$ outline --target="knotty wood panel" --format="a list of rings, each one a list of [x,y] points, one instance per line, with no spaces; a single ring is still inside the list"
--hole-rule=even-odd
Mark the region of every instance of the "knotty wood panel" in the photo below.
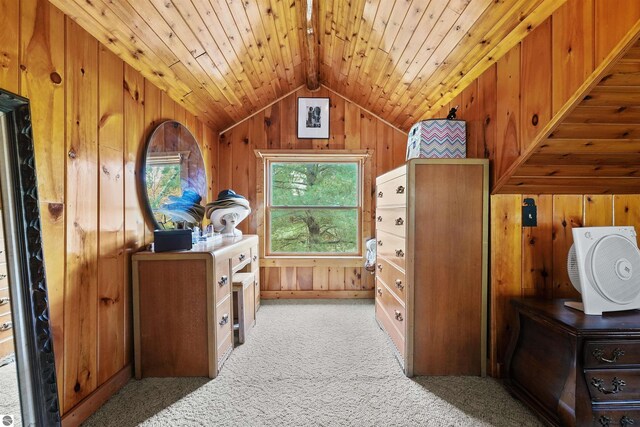
[[[613,225],[613,195],[584,195],[584,213],[583,226],[609,226]]]
[[[107,384],[132,361],[129,256],[144,244],[145,221],[137,189],[138,168],[140,157],[150,131],[161,118],[186,120],[199,141],[215,175],[217,160],[217,133],[167,96],[160,90],[98,42],[46,0],[0,1],[0,86],[30,98],[38,177],[43,241],[60,402],[63,413],[78,410],[79,400],[90,395],[106,399],[113,392],[93,394],[102,385]],[[145,88],[150,92],[149,104],[145,99]],[[90,405],[100,405],[89,396]],[[160,116],[163,105],[168,116]],[[210,176],[211,188],[217,178]]]
[[[3,24],[0,28],[0,87],[14,93],[18,93],[19,87],[19,25],[20,3],[13,0],[2,0],[0,3],[0,10],[4,14]]]
[[[478,95],[478,82],[476,79],[472,84],[465,89],[462,94],[462,110],[460,116],[465,118],[467,135],[467,158],[480,158],[484,157],[484,151],[482,133],[483,128],[482,123],[482,118],[480,114]]]
[[[48,255],[65,253],[65,146],[63,142],[65,138],[65,40],[63,31],[65,23],[64,15],[58,10],[39,0],[28,0],[19,2],[21,8],[20,19],[20,43],[22,54],[21,66],[20,93],[30,99],[31,116],[39,119],[32,121],[32,128],[38,177],[38,193],[40,201],[40,218],[43,231],[43,252]],[[64,332],[64,301],[65,267],[63,259],[55,258],[45,264],[50,308],[49,314],[53,337],[58,378],[63,378]],[[59,389],[62,393],[62,381],[59,381]]]
[[[554,264],[553,275],[553,285],[552,296],[556,298],[577,297],[577,294],[570,281],[566,268],[566,257],[573,241],[572,232],[573,227],[578,226],[582,226],[584,216],[583,203],[583,196],[575,195],[571,196],[554,196],[553,201],[553,259]]]
[[[552,20],[552,56],[553,70],[552,74],[553,84],[553,113],[557,112],[574,93],[577,88],[581,85],[594,69],[593,35],[594,31],[593,14],[593,0],[569,0],[554,13]]]
[[[504,354],[513,326],[513,315],[509,302],[510,298],[521,296],[522,292],[522,233],[520,208],[522,204],[520,197],[505,195],[491,196],[490,220],[491,228],[491,254],[490,331],[491,348],[489,356],[492,376],[500,376],[500,365],[504,360]]]
[[[613,25],[596,25],[594,37],[595,49],[595,64],[596,66],[605,59],[608,54],[623,37],[628,29],[634,25],[640,15],[640,3],[634,0],[620,0],[616,2],[615,7],[606,0],[594,0],[594,6],[595,22],[616,23]]]
[[[131,275],[131,254],[144,245],[145,220],[141,210],[138,192],[137,173],[137,164],[145,145],[144,99],[145,81],[142,75],[125,63],[123,88],[124,96],[124,119],[123,123],[124,133],[124,225],[125,229],[124,240],[125,262],[123,283],[127,284],[126,291],[123,296],[123,302],[125,306],[125,324],[126,328],[123,335],[125,364],[130,364],[132,360],[132,340],[131,336],[132,314],[131,295],[129,291],[129,286]]]
[[[551,92],[552,84],[551,80],[552,72],[551,49],[551,18],[549,18],[522,41],[521,76],[521,112],[522,116],[521,127],[521,149],[526,149],[540,131],[551,119]]]
[[[68,153],[67,166],[67,227],[66,234],[67,268],[66,272],[64,325],[65,331],[65,358],[64,395],[61,401],[65,412],[97,388],[98,373],[97,368],[97,337],[98,239],[98,155],[97,126],[98,120],[98,42],[71,20],[66,20],[66,74],[68,82],[66,93],[66,148]]]
[[[523,199],[532,197],[537,207],[537,227],[523,227],[522,250],[522,296],[542,295],[550,298],[552,291],[552,258],[553,234],[552,230],[553,218],[551,195],[523,195]]]
[[[491,175],[493,178],[495,166],[496,147],[498,139],[496,126],[497,108],[497,66],[493,65],[484,73],[478,79],[478,98],[481,123],[482,127],[481,136],[481,141],[476,142],[476,152],[478,157],[490,158],[490,165]],[[491,182],[495,182],[492,177]],[[465,117],[461,116],[462,120]]]
[[[370,176],[365,176],[365,188],[363,212],[363,238],[373,237],[372,219],[375,209],[371,196],[374,191],[374,177],[405,162],[406,134],[398,130],[323,86],[318,92],[312,92],[302,88],[222,133],[219,139],[218,189],[231,188],[249,199],[254,211],[241,225],[241,231],[261,235],[263,218],[260,206],[264,191],[262,187],[263,171],[257,169],[263,163],[255,157],[253,150],[263,148],[332,150],[351,149],[365,149],[372,154],[365,167],[371,171]],[[321,297],[325,291],[328,295],[348,297],[361,294],[351,292],[340,294],[333,291],[370,291],[374,285],[371,275],[362,271],[363,260],[348,266],[338,263],[315,266],[304,261],[292,260],[285,265],[266,264],[263,260],[261,287],[262,291],[287,291],[283,293],[268,293],[266,297],[276,295],[280,298],[286,298],[291,295],[289,291],[315,291],[312,296]],[[331,106],[330,117],[330,138],[326,140],[317,139],[307,140],[297,138],[296,121],[297,97],[329,97]]]
[[[119,303],[124,297],[126,290],[124,275],[124,161],[124,133],[123,129],[124,93],[121,89],[124,79],[124,64],[119,58],[101,45],[99,51],[98,134],[99,154],[99,197],[98,296],[98,383],[103,383],[125,367],[124,358],[125,305]]]
[[[613,225],[619,226],[630,225],[635,227],[636,231],[640,230],[640,198],[635,195],[615,195],[613,198],[613,204],[614,212]]]
[[[162,116],[162,100],[161,91],[149,81],[145,79],[144,84],[144,121],[145,129],[149,129],[150,133],[154,129],[167,118]],[[150,244],[153,240],[153,225],[150,220],[145,220],[144,237],[144,244]]]
[[[497,64],[497,119],[496,123],[497,133],[499,143],[496,145],[494,167],[493,172],[495,181],[500,178],[519,155],[521,151],[520,128],[520,104],[521,100],[520,93],[520,56],[521,50],[519,45],[507,53]]]

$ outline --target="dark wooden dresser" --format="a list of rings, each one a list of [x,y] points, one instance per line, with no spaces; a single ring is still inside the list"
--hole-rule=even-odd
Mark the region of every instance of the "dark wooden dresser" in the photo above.
[[[564,300],[546,300],[525,298],[511,301],[517,312],[517,322],[507,356],[507,374],[506,385],[511,392],[527,404],[540,416],[552,425],[609,427],[640,425],[640,310],[606,314],[602,316],[587,316],[580,312],[563,306]]]

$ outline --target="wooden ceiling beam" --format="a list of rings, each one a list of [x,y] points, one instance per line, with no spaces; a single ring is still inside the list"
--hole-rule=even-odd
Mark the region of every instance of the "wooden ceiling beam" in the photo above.
[[[306,53],[305,58],[305,71],[307,88],[312,91],[320,89],[319,62],[319,15],[318,0],[302,0],[301,17],[302,26],[304,30],[303,45],[303,51]]]

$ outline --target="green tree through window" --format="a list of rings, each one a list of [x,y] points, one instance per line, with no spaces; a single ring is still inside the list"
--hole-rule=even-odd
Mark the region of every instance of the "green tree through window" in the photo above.
[[[170,201],[169,196],[173,196],[180,197],[182,191],[181,186],[181,166],[179,163],[171,164],[151,164],[146,167],[146,181],[147,195],[149,200],[149,204],[156,219],[161,224],[166,224],[169,220],[161,213],[157,211],[162,205]]]
[[[270,250],[271,254],[357,254],[359,250],[360,196],[360,183],[361,179],[360,164],[356,162],[271,162],[269,170],[269,187],[270,191],[269,210]]]

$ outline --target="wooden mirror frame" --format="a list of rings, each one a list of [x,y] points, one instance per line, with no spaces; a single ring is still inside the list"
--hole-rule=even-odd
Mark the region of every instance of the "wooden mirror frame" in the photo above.
[[[149,157],[149,149],[153,142],[155,137],[163,126],[173,123],[180,126],[189,133],[194,142],[203,165],[204,183],[204,192],[201,196],[204,202],[207,198],[207,174],[205,158],[199,142],[190,130],[183,124],[175,120],[166,120],[157,125],[151,132],[145,144],[141,159],[141,163],[139,168],[140,172],[140,177],[138,180],[139,186],[138,191],[144,204],[143,209],[147,216],[147,219],[154,230],[164,230],[165,228],[159,224],[155,217],[149,198],[147,187],[147,160]],[[193,149],[189,152],[193,155]]]
[[[14,328],[15,355],[23,425],[54,426],[60,425],[60,417],[52,334],[49,322],[48,299],[44,263],[35,160],[29,100],[0,89],[0,112],[5,114],[0,119],[5,122],[6,138],[0,134],[0,184],[2,191],[2,200],[8,275]]]

